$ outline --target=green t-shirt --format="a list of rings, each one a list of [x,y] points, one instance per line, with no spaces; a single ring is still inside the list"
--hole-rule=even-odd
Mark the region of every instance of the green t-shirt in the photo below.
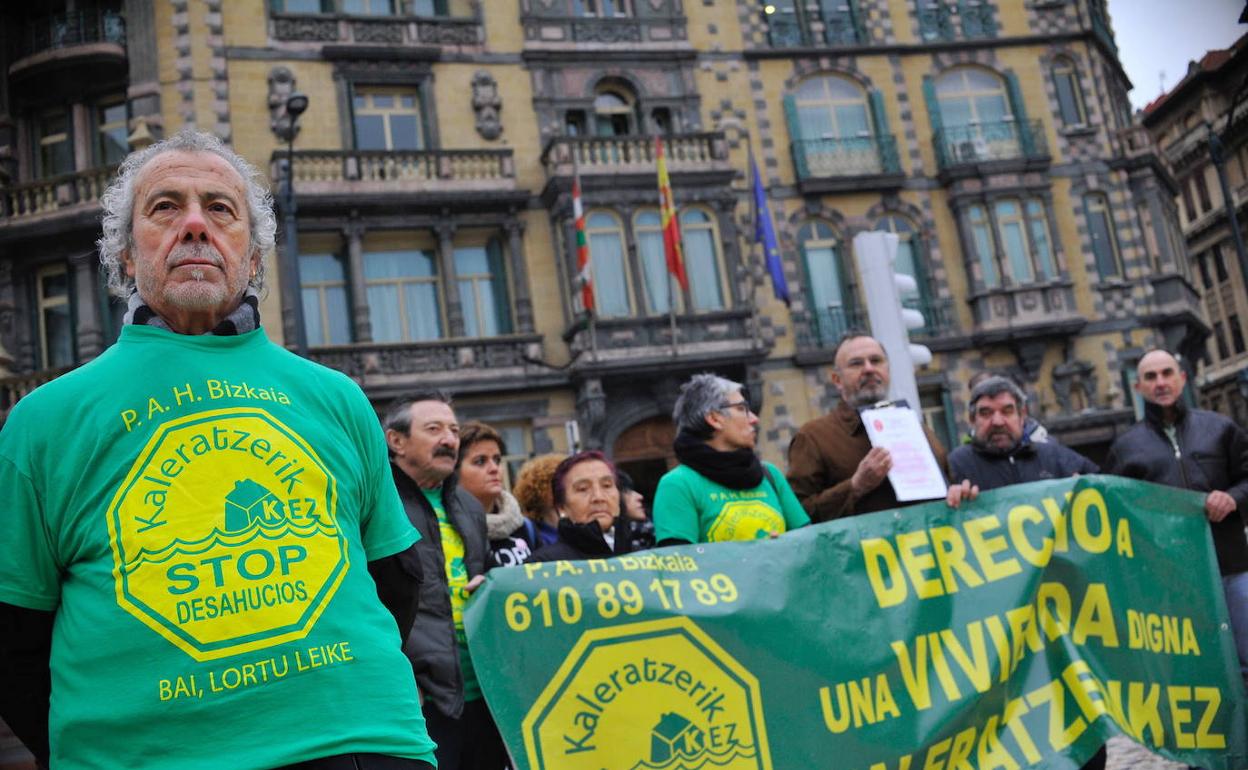
[[[7,501],[0,511],[0,602],[56,613],[52,652],[51,759],[57,770],[269,768],[347,752],[367,752],[435,761],[395,620],[379,601],[366,563],[402,551],[418,539],[393,486],[380,425],[366,398],[348,378],[270,344],[262,330],[230,337],[180,335],[149,326],[126,326],[118,342],[95,360],[43,386],[17,404],[0,433],[0,484]]]
[[[711,481],[687,466],[678,466],[661,477],[654,499],[653,514],[656,541],[672,538],[695,543],[759,539],[807,525],[810,521],[783,475],[771,463],[764,463],[766,472],[761,485],[748,490],[735,490]]]
[[[470,579],[465,562],[465,547],[462,537],[449,520],[442,501],[442,488],[421,489],[429,501],[437,517],[447,580],[463,684],[464,700],[469,701],[481,698],[482,694],[469,653],[462,613],[470,595],[465,587]]]

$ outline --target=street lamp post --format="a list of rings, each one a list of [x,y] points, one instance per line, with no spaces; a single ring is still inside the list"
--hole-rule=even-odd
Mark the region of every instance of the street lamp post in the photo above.
[[[307,356],[307,337],[303,314],[301,283],[299,272],[298,234],[293,166],[293,144],[298,129],[297,122],[308,106],[308,96],[297,92],[290,95],[286,100],[287,126],[287,151],[283,177],[283,203],[285,242],[282,257],[281,273],[286,315],[285,331],[290,335],[288,342],[293,342],[294,351],[301,356]]]

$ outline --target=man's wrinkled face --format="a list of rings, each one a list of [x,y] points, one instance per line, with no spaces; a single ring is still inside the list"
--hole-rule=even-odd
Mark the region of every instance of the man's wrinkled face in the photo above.
[[[408,435],[393,430],[386,432],[396,463],[411,476],[419,480],[440,481],[448,477],[456,468],[459,445],[459,425],[451,406],[438,400],[426,400],[413,403],[409,406],[411,420]]]
[[[1165,351],[1154,351],[1145,355],[1140,361],[1137,368],[1138,377],[1135,388],[1144,400],[1164,408],[1173,406],[1180,398],[1187,379],[1186,374],[1173,356]]]
[[[841,345],[837,352],[835,365],[831,375],[832,382],[837,386],[843,399],[853,407],[867,406],[886,399],[890,382],[888,359],[881,345],[873,338],[864,336],[852,338]]]
[[[250,254],[250,225],[244,179],[224,158],[208,152],[169,151],[156,156],[141,169],[135,184],[131,247],[122,255],[127,275],[133,277],[141,297],[160,316],[176,324],[188,317],[207,316],[222,317],[237,307],[248,282],[258,266],[259,255]]]
[[[1026,410],[1017,403],[1014,395],[1007,391],[993,396],[983,396],[976,402],[972,416],[975,439],[981,444],[1002,451],[1009,450],[1021,440]]]

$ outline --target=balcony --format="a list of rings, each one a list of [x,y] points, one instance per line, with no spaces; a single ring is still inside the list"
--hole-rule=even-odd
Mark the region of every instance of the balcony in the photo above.
[[[425,16],[401,16],[369,17],[340,14],[299,14],[274,12],[270,17],[270,36],[275,40],[286,42],[308,42],[365,45],[478,46],[484,42],[484,32],[481,20],[475,17]]]
[[[934,131],[933,138],[937,161],[944,182],[949,178],[989,173],[1000,170],[1031,170],[1046,167],[1050,160],[1042,122],[1038,120],[1024,122],[1007,120],[999,122],[971,124],[966,126],[946,127]]]
[[[593,325],[593,341],[590,336],[590,327],[585,319],[578,320],[562,335],[576,359],[578,370],[637,372],[652,367],[662,368],[675,362],[691,366],[709,366],[725,362],[739,362],[745,358],[761,360],[766,354],[766,347],[753,333],[752,310],[740,309],[680,315],[676,317],[676,345],[673,351],[671,322],[667,315],[660,316],[596,319]]]
[[[442,149],[413,151],[335,150],[303,150],[292,153],[295,189],[301,207],[306,204],[331,208],[378,204],[391,206],[405,202],[418,206],[511,200],[524,192],[516,189],[513,153],[511,149],[452,150]],[[278,150],[271,158],[272,178],[280,183],[287,153]]]
[[[864,44],[868,39],[866,31],[858,18],[846,12],[841,12],[806,25],[801,19],[773,14],[767,17],[770,45],[774,48],[787,48],[855,46]]]
[[[102,77],[107,79],[116,74],[124,76],[126,59],[126,34],[124,18],[119,14],[110,12],[87,12],[83,11],[46,17],[28,22],[14,33],[15,57],[8,74],[15,77],[32,77],[56,69],[70,68],[85,75],[90,72],[96,83]],[[99,72],[98,67],[105,67],[118,72]]]
[[[991,289],[971,296],[975,327],[972,337],[975,344],[981,345],[1023,341],[1034,338],[1073,335],[1088,322],[1077,312],[1071,283],[1067,280],[1039,284]]]
[[[571,178],[576,170],[582,176],[605,176],[642,175],[653,185],[656,172],[655,140],[653,136],[634,135],[614,137],[557,137],[549,141],[541,155],[548,179]],[[664,152],[669,174],[736,173],[729,161],[727,144],[723,132],[696,133],[664,136]]]
[[[358,382],[371,398],[391,396],[418,383],[430,387],[452,387],[457,393],[496,390],[500,387],[534,387],[565,382],[564,376],[541,364],[543,357],[543,336],[536,334],[514,334],[485,338],[462,338],[406,343],[365,343],[311,348],[308,358],[344,373]]]
[[[99,199],[115,172],[117,166],[108,166],[0,189],[0,240],[20,229],[24,234],[37,230],[40,226],[60,228],[70,225],[84,223],[98,227]]]
[[[38,387],[70,371],[72,367],[41,370],[27,374],[11,376],[0,378],[0,425],[5,419],[19,400],[32,392]]]
[[[791,147],[800,190],[803,194],[841,192],[869,189],[895,189],[902,185],[904,178],[900,165],[895,135],[841,138],[802,139],[793,141]]]
[[[830,360],[830,352],[849,330],[869,330],[870,325],[867,311],[854,307],[836,306],[814,310],[810,315],[810,323],[806,330],[799,331],[798,340],[799,348],[806,349],[798,354],[803,363],[816,363]],[[903,307],[916,310],[923,314],[926,323],[922,328],[909,330],[911,340],[926,342],[952,334],[957,330],[957,319],[952,300],[946,298],[928,299],[913,297],[903,300]],[[827,352],[820,356],[819,349]]]

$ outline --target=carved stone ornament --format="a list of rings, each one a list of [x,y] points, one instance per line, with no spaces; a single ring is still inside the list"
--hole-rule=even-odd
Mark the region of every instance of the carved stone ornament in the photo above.
[[[332,42],[339,40],[339,28],[337,20],[299,17],[286,18],[278,17],[274,19],[274,38],[279,40],[321,42]]]
[[[444,45],[474,45],[480,42],[480,24],[474,21],[458,22],[440,20],[436,22],[421,22],[418,27],[418,38],[421,43]]]
[[[404,37],[402,24],[391,22],[358,21],[353,24],[353,40],[358,43],[370,43],[399,44],[403,42]]]
[[[495,140],[503,133],[500,117],[502,102],[495,78],[486,70],[478,70],[474,75],[472,82],[472,105],[476,118],[475,126],[479,135],[487,140]]]
[[[271,117],[270,124],[271,130],[278,139],[284,143],[292,141],[299,131],[299,126],[294,124],[292,133],[292,121],[287,113],[286,106],[287,100],[295,91],[296,80],[290,69],[280,65],[271,69],[268,78],[268,105]]]
[[[1094,409],[1098,383],[1094,367],[1090,362],[1076,360],[1055,366],[1052,373],[1052,386],[1062,414],[1071,414]]]

